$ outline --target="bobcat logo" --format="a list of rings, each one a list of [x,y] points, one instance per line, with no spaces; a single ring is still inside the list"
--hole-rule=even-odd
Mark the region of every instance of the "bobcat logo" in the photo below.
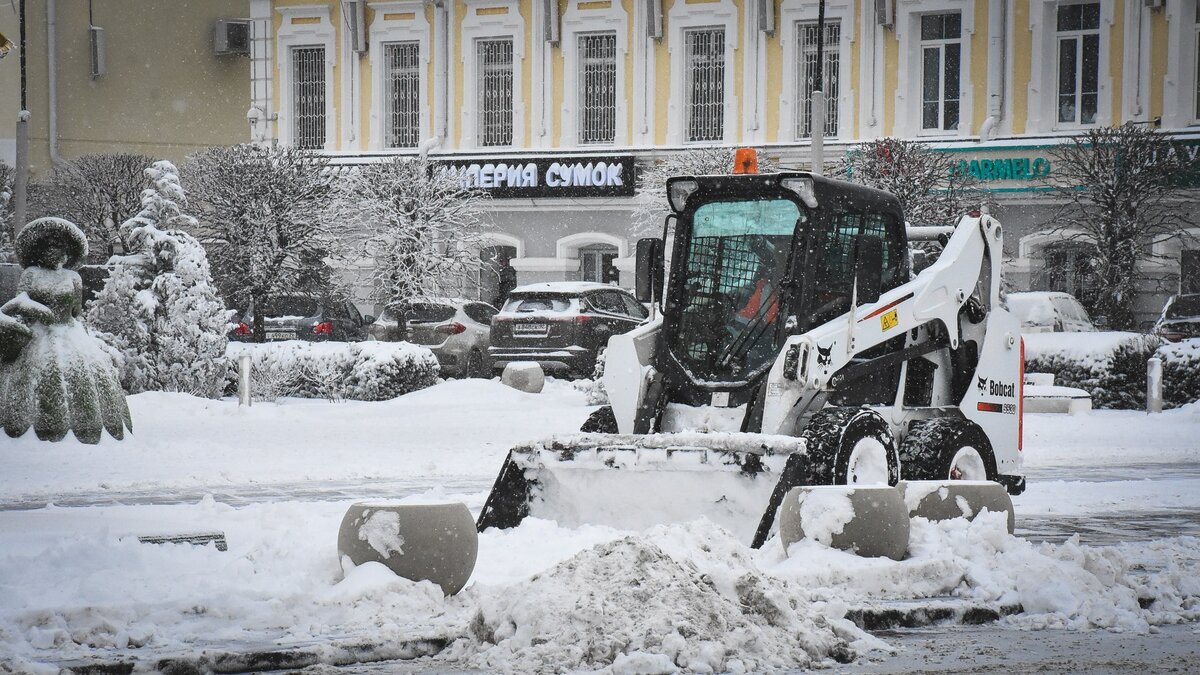
[[[988,378],[984,377],[977,377],[977,387],[980,394],[986,394],[988,387]]]
[[[823,348],[818,345],[817,349],[818,354],[817,361],[818,366],[826,366],[830,365],[832,360],[831,355],[833,345],[832,343],[829,347]]]

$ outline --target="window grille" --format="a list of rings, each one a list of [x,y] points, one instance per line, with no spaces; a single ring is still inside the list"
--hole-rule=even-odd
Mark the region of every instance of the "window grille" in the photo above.
[[[307,149],[323,149],[326,141],[326,100],[325,51],[324,47],[300,47],[291,49],[293,73],[293,114],[294,118],[293,143],[296,147]]]
[[[612,143],[615,139],[616,113],[616,38],[615,33],[579,35],[580,91],[580,110],[579,143]]]
[[[958,130],[960,111],[961,33],[961,15],[956,13],[925,15],[921,17],[922,93],[921,129],[926,130]]]
[[[419,43],[415,42],[386,44],[384,58],[386,70],[387,96],[386,100],[387,140],[388,147],[414,147],[419,143],[420,95]]]
[[[1100,3],[1087,3],[1062,5],[1057,8],[1058,52],[1058,76],[1057,119],[1059,123],[1076,124],[1095,124],[1098,110]]]
[[[687,79],[687,141],[719,141],[724,139],[724,120],[725,40],[724,31],[718,28],[689,31],[685,32]]]
[[[812,93],[815,89],[816,75],[818,24],[814,22],[799,22],[797,26],[799,53],[798,95],[799,107],[797,118],[797,137],[806,138],[812,136]],[[825,20],[823,64],[823,88],[826,108],[824,133],[826,137],[836,137],[838,132],[838,109],[840,62],[840,22],[833,20]]]
[[[1193,119],[1200,120],[1200,3],[1197,3],[1194,21],[1193,32],[1195,56],[1193,60],[1195,67],[1195,71],[1193,80],[1194,92],[1194,102]]]
[[[478,85],[477,128],[479,146],[504,146],[513,144],[513,39],[490,39],[477,41]]]

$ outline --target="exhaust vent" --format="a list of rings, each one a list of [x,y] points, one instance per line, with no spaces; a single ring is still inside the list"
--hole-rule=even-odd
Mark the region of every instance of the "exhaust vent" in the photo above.
[[[90,74],[93,79],[100,77],[106,74],[106,42],[104,29],[96,26],[89,26],[89,33],[90,55]]]

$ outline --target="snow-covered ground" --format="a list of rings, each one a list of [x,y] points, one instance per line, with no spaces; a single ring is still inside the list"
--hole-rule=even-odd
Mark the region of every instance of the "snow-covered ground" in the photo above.
[[[596,526],[569,529],[534,519],[513,530],[483,532],[476,570],[466,591],[447,599],[430,583],[411,584],[370,563],[343,575],[336,554],[337,529],[349,503],[366,497],[459,499],[478,512],[510,444],[576,430],[592,409],[572,384],[551,380],[544,394],[522,394],[492,381],[452,381],[384,403],[284,400],[240,409],[236,403],[157,393],[129,397],[135,423],[132,439],[93,446],[0,438],[0,668],[20,672],[87,656],[193,654],[210,647],[230,649],[347,640],[381,643],[427,637],[452,640],[425,668],[521,672],[608,668],[615,672],[754,671],[829,663],[856,653],[887,660],[891,646],[855,627],[845,616],[850,608],[910,599],[958,599],[999,606],[1020,603],[1026,611],[997,623],[996,630],[1060,628],[1149,632],[1155,626],[1200,620],[1200,405],[1157,415],[1102,411],[1083,416],[1026,416],[1026,455],[1030,489],[1016,500],[1018,536],[1008,536],[1000,516],[934,524],[915,520],[907,560],[862,559],[809,542],[794,544],[787,557],[777,539],[755,552],[706,520],[629,533]],[[212,531],[225,533],[228,552],[208,546],[140,544],[137,535]],[[1077,522],[1084,534],[1068,536]]]

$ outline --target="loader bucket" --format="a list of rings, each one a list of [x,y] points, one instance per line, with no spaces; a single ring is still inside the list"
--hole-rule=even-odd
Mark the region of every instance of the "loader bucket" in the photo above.
[[[704,516],[732,532],[740,541],[757,548],[769,538],[781,500],[791,487],[807,484],[807,458],[804,439],[757,434],[685,433],[648,435],[584,434],[558,437],[511,449],[476,524],[478,529],[515,527],[528,516],[553,520],[566,527],[595,524],[639,531],[656,524],[686,522]]]

